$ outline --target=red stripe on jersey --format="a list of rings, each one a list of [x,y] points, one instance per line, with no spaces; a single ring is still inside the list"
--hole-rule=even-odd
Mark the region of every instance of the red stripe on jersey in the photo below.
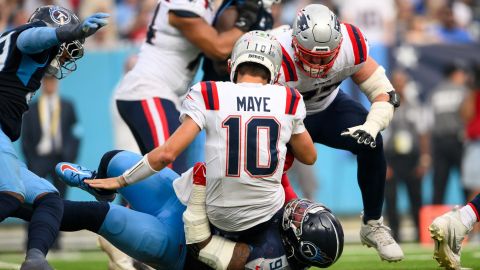
[[[473,210],[476,215],[477,219],[477,222],[480,221],[480,215],[477,210],[475,206],[476,205],[471,204],[473,203],[468,203],[468,204]]]
[[[286,82],[291,81],[297,81],[298,79],[294,62],[293,61],[283,46],[281,46],[282,52],[282,69],[284,73],[285,79]]]
[[[214,81],[211,81],[212,90],[213,100],[214,110],[219,110],[219,103],[218,92],[216,84]]]
[[[147,103],[147,100],[142,100],[141,103],[144,113],[145,117],[147,120],[150,130],[151,134],[153,139],[154,147],[157,147],[159,144],[158,140],[157,133],[153,119]]]
[[[363,35],[360,30],[356,27],[350,24],[344,24],[346,27],[349,37],[351,41],[354,54],[355,61],[354,64],[357,65],[365,61],[367,56],[367,48],[365,39]]]
[[[287,95],[286,99],[286,103],[285,114],[289,114],[294,115],[296,112],[300,98],[300,94],[296,89],[288,87],[286,87]]]
[[[200,83],[202,96],[204,101],[205,107],[208,110],[210,110],[210,105],[209,103],[207,89],[206,82],[202,82]]]
[[[285,110],[285,114],[289,114],[290,108],[292,97],[292,92],[291,92],[289,87],[285,87],[286,91],[286,101]]]

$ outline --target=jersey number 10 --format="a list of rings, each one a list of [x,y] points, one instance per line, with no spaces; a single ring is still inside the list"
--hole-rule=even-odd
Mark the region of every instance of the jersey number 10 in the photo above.
[[[231,177],[236,177],[240,176],[240,161],[244,157],[244,170],[253,178],[269,176],[275,173],[278,165],[278,143],[280,135],[280,123],[273,117],[251,117],[244,125],[245,132],[243,137],[242,135],[241,116],[229,116],[222,122],[222,127],[227,129],[226,171],[225,175]],[[266,134],[266,143],[261,144],[261,131],[263,130],[262,134]],[[269,161],[265,164],[260,164],[260,158]],[[241,147],[243,138],[245,140],[244,145],[245,145],[243,153]]]

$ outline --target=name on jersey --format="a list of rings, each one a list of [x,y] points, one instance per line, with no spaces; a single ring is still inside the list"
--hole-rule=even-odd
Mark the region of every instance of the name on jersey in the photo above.
[[[257,111],[270,112],[269,104],[270,98],[268,97],[254,97],[250,96],[244,97],[246,96],[242,97],[237,97],[237,111]]]

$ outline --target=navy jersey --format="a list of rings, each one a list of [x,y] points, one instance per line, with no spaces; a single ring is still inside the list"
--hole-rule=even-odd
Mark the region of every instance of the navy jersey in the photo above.
[[[0,125],[4,133],[13,141],[17,140],[20,136],[22,116],[24,112],[28,110],[28,102],[32,95],[40,86],[42,77],[44,76],[46,68],[58,52],[59,47],[55,46],[36,54],[26,54],[20,51],[16,45],[18,36],[27,29],[34,27],[41,27],[48,26],[43,22],[39,21],[32,23],[23,25],[3,33],[0,37]]]

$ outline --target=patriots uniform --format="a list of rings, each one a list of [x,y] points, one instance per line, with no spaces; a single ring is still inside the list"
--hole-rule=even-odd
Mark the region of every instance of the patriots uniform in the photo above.
[[[175,12],[178,16],[197,17],[203,18],[210,25],[214,18],[213,1],[205,0],[160,0],[157,5],[151,23],[148,28],[147,41],[141,45],[137,63],[133,69],[127,73],[116,92],[116,100],[138,100],[157,97],[170,100],[179,105],[179,96],[185,94],[198,68],[200,57],[200,49],[195,46],[186,39],[178,29],[170,25],[168,21],[168,14],[170,11]]]
[[[3,132],[9,137],[11,141],[15,141],[19,138],[21,130],[22,116],[28,109],[28,102],[33,94],[40,86],[41,80],[45,72],[46,68],[58,52],[58,47],[55,46],[36,54],[26,54],[22,52],[17,48],[16,43],[17,39],[21,32],[33,27],[42,27],[47,25],[43,22],[39,21],[21,26],[6,32],[0,36],[0,125]]]
[[[368,56],[368,42],[360,30],[356,27],[350,24],[341,23],[341,30],[343,37],[339,53],[332,67],[328,72],[325,77],[317,78],[312,78],[307,75],[298,67],[294,64],[294,50],[292,46],[292,29],[289,27],[282,27],[271,32],[282,45],[283,58],[281,75],[279,81],[281,83],[298,89],[304,98],[308,114],[321,111],[328,107],[333,101],[338,93],[340,83],[358,71],[362,67]]]
[[[292,134],[305,132],[303,121],[306,113],[302,97],[295,89],[288,87],[247,83],[236,84],[229,82],[202,82],[192,87],[182,105],[181,120],[188,114],[200,128],[206,130],[205,152],[207,185],[207,214],[211,223],[218,228],[225,231],[242,231],[269,220],[284,204],[284,193],[281,182],[286,152],[286,146]]]

